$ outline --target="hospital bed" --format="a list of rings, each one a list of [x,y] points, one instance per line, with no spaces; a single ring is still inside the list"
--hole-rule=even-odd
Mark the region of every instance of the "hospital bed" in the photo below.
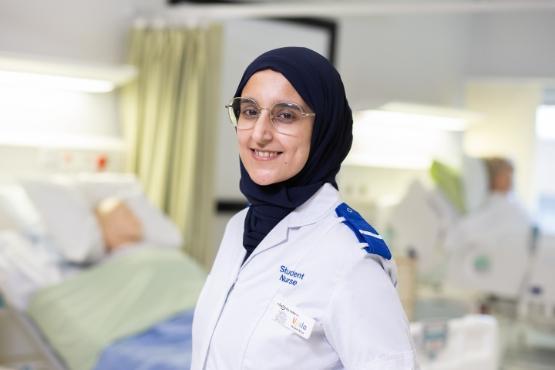
[[[503,299],[515,300],[519,298],[530,270],[536,241],[532,218],[523,209],[513,197],[495,194],[488,195],[485,165],[478,158],[465,158],[461,176],[437,161],[431,169],[434,186],[430,187],[416,181],[411,184],[402,199],[394,208],[388,221],[388,226],[393,237],[392,244],[399,254],[414,256],[417,264],[418,276],[421,283],[439,286],[449,286],[499,297]]]
[[[5,302],[0,309],[0,365],[18,369],[82,370],[87,369],[105,370],[127,368],[155,369],[159,368],[176,369],[187,368],[190,361],[190,340],[193,307],[205,279],[205,271],[189,257],[180,251],[181,237],[175,225],[147,201],[136,179],[132,176],[116,174],[58,176],[46,179],[3,180],[0,186],[0,294]],[[97,249],[99,236],[94,230],[94,206],[103,198],[123,198],[145,226],[141,242],[127,245],[110,254]]]
[[[497,198],[487,195],[486,170],[478,159],[466,158],[460,176],[441,166],[434,168],[442,174],[436,173],[432,187],[416,182],[412,183],[401,200],[390,213],[388,234],[392,236],[390,241],[397,255],[408,255],[415,260],[419,293],[414,293],[414,302],[430,299],[419,292],[433,292],[434,299],[441,297],[442,301],[459,302],[466,308],[458,316],[470,313],[487,312],[495,316],[499,322],[500,340],[496,347],[511,362],[516,362],[514,351],[520,352],[523,348],[548,348],[553,354],[555,347],[555,294],[554,290],[555,236],[546,234],[534,227],[532,220],[510,197]],[[525,365],[527,369],[544,368]],[[423,319],[416,313],[413,317],[417,320]],[[452,316],[443,323],[456,318]]]
[[[0,309],[0,325],[2,329],[0,332],[0,366],[7,366],[12,369],[53,370],[67,370],[62,361],[43,336],[30,317],[23,312],[10,306],[5,306]]]

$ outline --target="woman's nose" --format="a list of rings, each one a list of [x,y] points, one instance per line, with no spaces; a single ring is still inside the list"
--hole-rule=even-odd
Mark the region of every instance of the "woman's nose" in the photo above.
[[[271,120],[270,114],[268,110],[262,110],[258,118],[255,123],[252,134],[252,138],[257,142],[262,143],[266,143],[272,140],[273,136],[273,126]]]

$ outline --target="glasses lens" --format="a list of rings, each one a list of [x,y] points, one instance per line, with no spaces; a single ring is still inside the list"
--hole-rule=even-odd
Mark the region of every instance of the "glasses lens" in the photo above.
[[[240,109],[240,105],[237,101],[238,98],[233,98],[230,102],[226,107],[227,109],[229,118],[231,122],[234,126],[238,126],[237,125]]]
[[[276,124],[290,125],[295,122],[299,120],[302,116],[302,111],[300,107],[292,103],[281,103],[275,105],[272,110],[272,118]]]
[[[240,129],[249,129],[253,127],[255,122],[258,118],[260,114],[260,109],[255,101],[247,98],[235,98],[234,101],[233,108],[235,115],[237,118],[237,127]]]

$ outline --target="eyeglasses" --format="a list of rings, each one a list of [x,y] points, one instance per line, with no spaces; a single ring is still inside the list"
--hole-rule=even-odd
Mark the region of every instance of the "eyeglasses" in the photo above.
[[[253,98],[234,97],[226,107],[232,124],[239,130],[245,130],[252,129],[261,114],[262,110],[268,110],[270,115],[270,119],[274,128],[280,133],[288,135],[297,135],[300,126],[299,121],[306,117],[314,117],[315,113],[309,112],[305,112],[302,107],[294,103],[284,102],[275,104],[272,108],[261,108]]]

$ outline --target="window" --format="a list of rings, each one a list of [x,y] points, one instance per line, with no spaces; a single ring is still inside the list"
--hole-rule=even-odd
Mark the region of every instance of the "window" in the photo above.
[[[538,204],[538,215],[537,219],[540,227],[543,231],[548,231],[555,232],[555,161],[553,160],[555,157],[555,101],[551,101],[552,104],[545,104],[538,107],[536,118],[537,156],[537,165],[538,170],[537,174]]]

